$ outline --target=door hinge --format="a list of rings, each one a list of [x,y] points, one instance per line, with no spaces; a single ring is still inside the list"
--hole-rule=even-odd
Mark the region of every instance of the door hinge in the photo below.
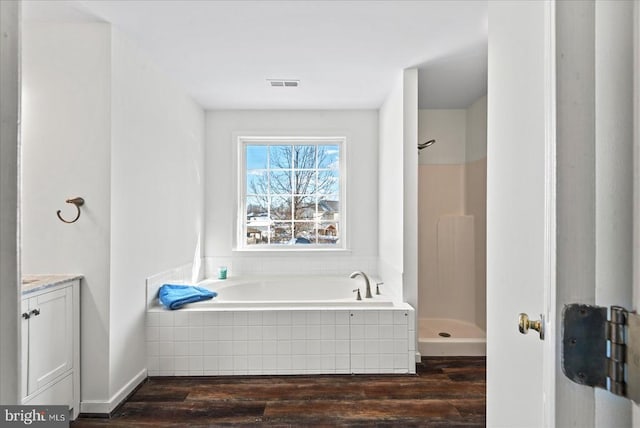
[[[581,304],[565,305],[562,316],[562,368],[565,375],[575,383],[605,389],[617,395],[628,398],[640,404],[640,316],[619,306],[611,306],[609,319],[607,319],[608,308]]]

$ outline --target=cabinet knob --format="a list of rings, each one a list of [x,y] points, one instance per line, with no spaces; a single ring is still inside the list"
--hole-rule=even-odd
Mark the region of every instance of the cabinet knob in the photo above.
[[[38,309],[33,309],[31,312],[32,315],[35,316],[39,315],[40,314],[40,310]]]
[[[24,319],[28,319],[32,316],[27,312],[24,312],[23,314],[22,312],[22,316]]]

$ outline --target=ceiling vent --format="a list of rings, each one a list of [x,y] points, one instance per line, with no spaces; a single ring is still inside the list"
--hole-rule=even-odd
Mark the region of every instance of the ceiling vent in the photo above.
[[[300,82],[299,80],[285,79],[267,79],[267,82],[273,87],[298,87]]]

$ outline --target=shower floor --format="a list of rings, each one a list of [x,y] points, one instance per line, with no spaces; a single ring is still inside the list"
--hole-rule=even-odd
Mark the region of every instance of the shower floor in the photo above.
[[[473,324],[458,320],[450,319],[420,318],[418,327],[419,335],[418,345],[421,356],[482,356],[486,355],[486,335],[485,331]]]

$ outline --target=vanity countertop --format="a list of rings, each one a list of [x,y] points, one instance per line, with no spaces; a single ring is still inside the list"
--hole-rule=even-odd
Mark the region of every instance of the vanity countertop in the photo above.
[[[22,276],[22,295],[23,295],[65,284],[65,283],[83,278],[83,275],[73,274],[31,274]]]

